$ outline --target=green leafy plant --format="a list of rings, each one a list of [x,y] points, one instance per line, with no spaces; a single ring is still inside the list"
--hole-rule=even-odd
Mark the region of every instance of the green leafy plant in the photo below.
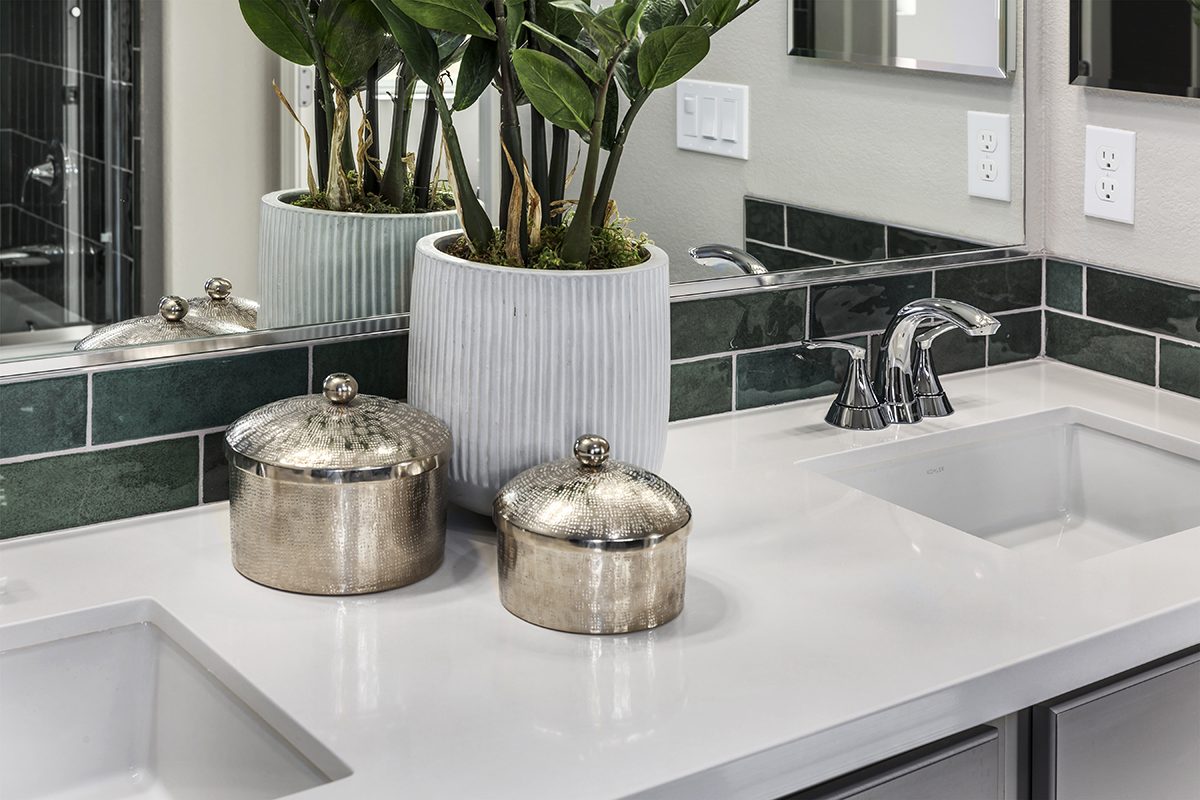
[[[432,96],[428,98],[424,122],[416,155],[406,153],[417,75],[371,0],[239,0],[242,15],[252,32],[274,53],[301,66],[315,66],[318,110],[316,128],[317,176],[308,168],[309,195],[305,205],[338,211],[357,210],[372,212],[424,211],[447,208],[445,194],[438,191],[431,176],[438,121]],[[388,164],[382,166],[378,157],[376,95],[379,77],[397,69]],[[429,59],[439,73],[458,61],[466,49],[466,35],[431,31]],[[366,95],[365,124],[357,132],[350,129],[350,102],[361,92]],[[277,87],[278,96],[295,118],[295,113]]]
[[[618,0],[601,9],[582,0],[371,0],[417,76],[429,85],[441,123],[459,215],[472,250],[478,254],[494,249],[493,238],[503,233],[506,263],[526,265],[535,253],[540,262],[542,227],[572,203],[566,200],[568,132],[578,133],[588,144],[579,193],[556,258],[567,264],[587,265],[599,230],[616,216],[611,193],[631,125],[652,93],[679,80],[707,56],[710,38],[760,0]],[[501,200],[504,224],[499,232],[471,191],[451,112],[470,107],[489,85],[495,85],[501,97],[501,141],[504,153],[505,184]],[[437,40],[441,35],[467,36],[452,107],[443,95]],[[518,105],[531,103],[530,159],[524,158]],[[546,151],[546,121],[552,125],[549,157]],[[609,152],[603,171],[599,168],[601,150]],[[625,98],[623,114],[615,83]]]

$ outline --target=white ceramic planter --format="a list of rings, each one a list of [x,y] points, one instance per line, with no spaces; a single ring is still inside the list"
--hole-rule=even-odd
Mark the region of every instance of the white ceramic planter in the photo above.
[[[541,462],[570,457],[575,439],[583,433],[598,433],[610,441],[611,457],[657,472],[663,460],[669,411],[669,295],[667,254],[651,246],[649,261],[628,269],[601,271],[557,271],[518,269],[478,264],[443,254],[436,245],[449,236],[429,235],[417,242],[413,279],[407,401],[446,422],[454,437],[454,454],[449,466],[448,495],[451,502],[488,515],[496,492],[516,474]]]
[[[306,325],[398,313],[408,311],[414,246],[421,237],[458,226],[456,211],[395,215],[335,212],[298,208],[288,202],[306,190],[294,189],[264,195],[261,206],[258,275],[259,329]]]

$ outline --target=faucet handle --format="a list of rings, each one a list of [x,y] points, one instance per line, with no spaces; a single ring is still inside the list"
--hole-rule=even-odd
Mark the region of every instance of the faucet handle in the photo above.
[[[852,430],[881,430],[889,424],[884,417],[866,369],[866,348],[845,342],[830,340],[805,340],[799,344],[804,350],[835,349],[847,352],[850,358],[848,370],[840,392],[825,416],[825,421],[834,426]],[[796,354],[797,359],[803,360],[803,354]]]
[[[939,417],[953,414],[954,410],[942,387],[934,365],[931,350],[932,342],[939,336],[956,328],[953,323],[945,323],[919,333],[914,339],[918,345],[914,370],[914,391],[923,417]]]

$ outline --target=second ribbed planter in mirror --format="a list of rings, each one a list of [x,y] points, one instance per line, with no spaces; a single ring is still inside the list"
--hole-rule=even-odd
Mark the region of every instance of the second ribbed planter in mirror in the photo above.
[[[406,312],[409,304],[413,255],[416,242],[427,234],[445,231],[458,224],[455,210],[417,214],[372,214],[305,209],[290,204],[306,191],[295,189],[265,195],[261,202],[259,250],[259,329],[308,325]]]
[[[414,267],[409,356],[408,402],[446,422],[456,439],[446,487],[450,501],[479,513],[490,513],[494,496],[512,477],[537,464],[569,457],[574,439],[587,431],[604,430],[614,444],[613,458],[656,472],[662,464],[669,410],[669,296],[667,255],[651,246],[649,261],[630,268],[601,271],[564,271],[517,269],[478,264],[443,254],[437,244],[452,241],[456,235],[430,235],[418,242]]]

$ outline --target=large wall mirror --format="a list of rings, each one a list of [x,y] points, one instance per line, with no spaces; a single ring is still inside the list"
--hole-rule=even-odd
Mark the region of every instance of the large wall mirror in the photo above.
[[[788,57],[793,8],[767,0],[747,15],[710,55],[705,77],[750,85],[755,141],[750,161],[713,158],[674,150],[673,90],[664,90],[639,118],[639,155],[626,153],[624,203],[672,256],[673,295],[693,295],[1005,255],[1023,242],[1023,86],[1018,82],[820,62]],[[6,95],[0,107],[0,302],[0,376],[39,373],[78,366],[401,327],[404,319],[389,318],[200,340],[188,345],[109,350],[86,359],[70,350],[79,338],[97,326],[145,313],[173,279],[160,264],[173,239],[183,252],[220,231],[195,235],[204,218],[163,220],[162,157],[147,126],[159,109],[138,105],[163,83],[163,9],[201,8],[230,27],[222,63],[251,53],[260,60],[267,56],[245,28],[235,0],[0,0],[0,63]],[[1015,152],[1013,203],[966,197],[965,110],[1010,110]],[[791,240],[783,247],[755,240],[755,214],[765,208],[783,220],[818,220],[827,234],[874,226],[887,241],[908,245],[826,253]],[[710,233],[724,243],[752,249],[772,271],[766,276],[746,275],[728,265],[689,261],[685,245],[705,243]],[[912,116],[907,136],[923,169],[905,168],[881,183],[876,176],[896,154],[874,146],[873,132],[897,123],[888,108]],[[259,150],[281,163],[300,136],[270,96],[249,108],[268,120]],[[186,103],[220,105],[228,94],[201,65],[180,73],[198,88]],[[792,162],[797,121],[788,97],[796,86],[805,92],[802,120],[819,120],[802,162]],[[247,225],[256,226],[255,209],[262,192],[301,183],[300,160],[295,169],[276,168],[273,187],[241,189]],[[223,271],[215,259],[198,259],[178,294],[200,296],[204,280]],[[174,135],[186,137],[196,110],[175,96]],[[244,145],[246,106],[238,108],[228,142],[216,146]],[[197,160],[190,174],[221,172],[221,163]],[[1010,29],[1017,0],[990,1],[991,8],[1004,7]],[[940,4],[935,0],[914,0],[918,17]],[[233,292],[257,298],[252,279]],[[897,13],[914,5],[893,0]],[[719,222],[712,197],[721,199]],[[233,33],[247,40],[235,48]]]
[[[1070,0],[1070,80],[1073,85],[1178,96],[1200,97],[1200,0]]]

